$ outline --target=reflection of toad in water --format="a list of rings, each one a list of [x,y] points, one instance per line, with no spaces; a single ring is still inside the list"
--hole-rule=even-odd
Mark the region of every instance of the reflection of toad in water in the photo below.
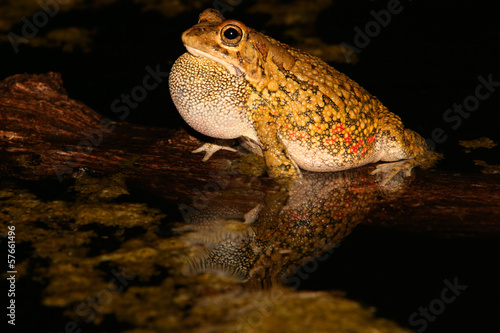
[[[218,207],[216,202],[209,205],[209,209],[189,215],[185,223],[175,230],[181,233],[180,239],[189,243],[193,251],[184,268],[184,274],[208,272],[226,275],[256,286],[266,286],[287,278],[302,265],[311,260],[325,258],[353,229],[365,217],[381,195],[396,193],[403,181],[393,183],[391,188],[377,186],[368,175],[369,170],[364,168],[334,173],[306,173],[300,185],[296,186],[290,193],[278,190],[267,194],[265,200],[246,213],[229,207]]]

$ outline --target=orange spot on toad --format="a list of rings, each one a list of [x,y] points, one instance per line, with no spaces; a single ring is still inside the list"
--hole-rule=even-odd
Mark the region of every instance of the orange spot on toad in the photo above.
[[[367,140],[367,145],[369,145],[374,142],[375,138],[375,135],[370,136]]]
[[[350,134],[351,133],[345,133],[344,136],[344,140],[346,145],[350,145],[350,144],[352,140]]]
[[[324,140],[324,144],[325,146],[328,145],[334,144],[337,140],[336,138],[328,138]]]
[[[357,153],[359,149],[363,146],[363,139],[359,139],[357,143],[355,145],[351,146],[349,150],[353,153]]]
[[[339,124],[334,127],[333,127],[331,131],[333,132],[337,132],[339,133],[343,132],[345,128],[343,124],[341,123]]]

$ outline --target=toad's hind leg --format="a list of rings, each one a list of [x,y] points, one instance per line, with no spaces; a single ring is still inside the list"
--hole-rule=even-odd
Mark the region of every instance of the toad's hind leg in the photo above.
[[[405,176],[409,176],[413,168],[418,166],[424,168],[431,168],[438,160],[442,158],[442,154],[437,153],[432,150],[418,133],[408,129],[404,129],[403,124],[398,116],[391,113],[385,109],[383,120],[379,124],[382,130],[379,134],[379,140],[380,160],[392,163],[380,163],[372,173],[381,176],[380,183],[383,186],[400,172]]]

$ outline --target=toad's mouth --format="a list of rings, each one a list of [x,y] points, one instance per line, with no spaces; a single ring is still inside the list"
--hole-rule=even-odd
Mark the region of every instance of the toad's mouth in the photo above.
[[[242,75],[242,73],[240,69],[235,66],[222,61],[218,58],[205,52],[199,50],[184,44],[185,47],[188,52],[192,55],[196,57],[202,57],[207,58],[217,63],[218,63],[228,70],[229,73],[233,75]]]

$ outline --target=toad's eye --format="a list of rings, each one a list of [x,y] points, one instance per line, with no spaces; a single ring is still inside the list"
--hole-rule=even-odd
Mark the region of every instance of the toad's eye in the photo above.
[[[229,46],[236,46],[241,41],[243,34],[242,29],[239,27],[235,25],[226,25],[221,31],[221,38],[224,44],[228,45]]]
[[[231,40],[235,39],[239,36],[239,32],[234,28],[230,27],[224,31],[224,37],[227,39]]]

